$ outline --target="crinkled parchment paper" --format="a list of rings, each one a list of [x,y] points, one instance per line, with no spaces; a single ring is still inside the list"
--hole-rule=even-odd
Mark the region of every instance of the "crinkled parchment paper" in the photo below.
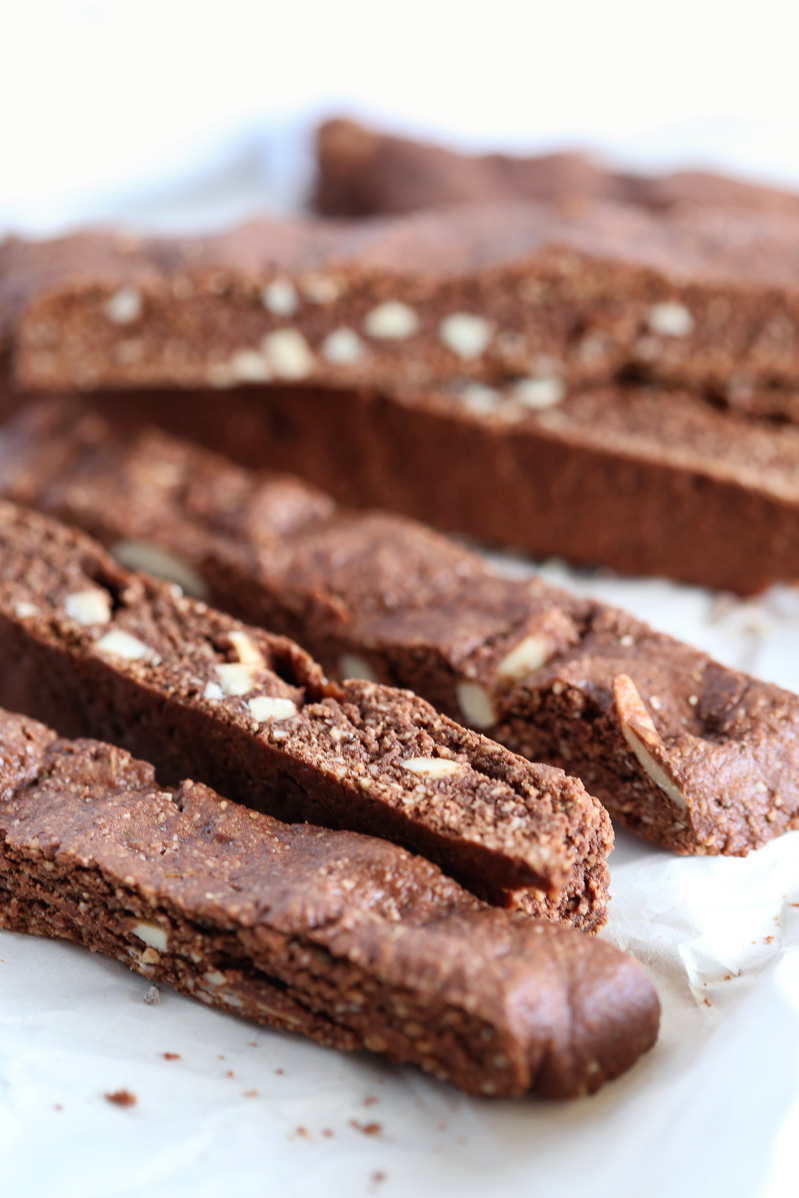
[[[793,1149],[799,1125],[799,833],[786,836],[746,859],[680,859],[620,832],[612,858],[612,904],[606,938],[636,955],[658,985],[664,1009],[660,1043],[631,1072],[596,1095],[568,1105],[472,1100],[415,1072],[363,1056],[347,1057],[207,1009],[162,987],[157,1006],[143,1002],[150,983],[120,966],[68,945],[0,933],[0,1193],[6,1198],[47,1195],[69,1198],[260,1196],[456,1195],[460,1198],[522,1198],[588,1192],[595,1198],[796,1195]],[[799,594],[784,588],[745,603],[685,587],[572,573],[551,562],[543,571],[554,580],[626,607],[664,629],[704,647],[725,661],[799,690]],[[117,1106],[104,1097],[122,1089],[136,1096],[135,1106]],[[502,567],[522,572],[529,567],[505,557]]]

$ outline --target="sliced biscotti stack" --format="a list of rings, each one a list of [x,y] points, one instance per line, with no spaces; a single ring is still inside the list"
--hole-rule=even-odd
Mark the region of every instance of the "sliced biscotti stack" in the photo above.
[[[706,655],[604,604],[574,598],[539,580],[513,580],[493,573],[480,556],[410,521],[388,515],[338,510],[327,496],[288,476],[250,472],[155,430],[118,435],[112,422],[72,401],[51,401],[33,409],[6,430],[0,464],[4,495],[83,527],[101,540],[122,563],[172,577],[184,587],[251,622],[293,636],[310,649],[330,674],[411,688],[447,715],[480,729],[532,760],[543,759],[578,775],[620,823],[681,853],[744,853],[799,825],[799,698],[715,662]],[[0,540],[8,562],[19,557],[19,516]],[[373,690],[344,687],[363,704]],[[155,634],[135,633],[149,644]]]
[[[89,740],[65,741],[34,720],[0,711],[0,927],[77,942],[215,1006],[344,1050],[368,1049],[420,1067],[475,1094],[518,1097],[531,1090],[559,1099],[585,1094],[630,1067],[656,1038],[659,1004],[651,984],[633,961],[597,938],[483,905],[428,862],[382,840],[303,825],[288,825],[231,802],[192,780],[167,788],[150,767],[114,746]]]
[[[261,464],[285,463],[352,504],[384,506],[533,552],[677,577],[746,592],[797,574],[796,437],[770,419],[794,421],[799,407],[799,216],[787,211],[677,204],[660,213],[635,204],[589,201],[574,204],[506,203],[347,223],[308,220],[259,222],[214,238],[138,239],[112,234],[82,234],[49,243],[6,242],[0,249],[0,338],[9,357],[12,385],[20,389],[106,393],[165,388],[172,396],[158,401],[161,419],[173,419],[180,389],[207,393],[183,407],[193,430],[198,404],[217,413],[213,444],[230,450],[234,441]],[[235,386],[253,390],[208,400],[207,390]],[[256,435],[237,433],[256,413]],[[479,463],[481,486],[473,485],[474,463]]]
[[[490,740],[451,721],[411,693],[368,682],[328,683],[318,665],[293,642],[247,625],[182,594],[179,587],[124,571],[90,537],[48,518],[6,503],[0,505],[0,704],[45,720],[65,735],[93,735],[126,748],[153,762],[168,783],[188,776],[216,787],[225,796],[286,819],[380,835],[426,856],[486,900],[593,929],[606,920],[607,861],[613,837],[607,813],[580,782],[549,766],[531,764]]]

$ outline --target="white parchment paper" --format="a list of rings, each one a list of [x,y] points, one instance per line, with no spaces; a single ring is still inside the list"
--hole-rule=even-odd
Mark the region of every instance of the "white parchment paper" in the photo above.
[[[657,983],[664,1009],[660,1043],[631,1072],[593,1097],[566,1105],[469,1099],[409,1068],[394,1068],[368,1056],[348,1057],[207,1009],[162,987],[158,1005],[143,1002],[150,983],[120,966],[71,946],[0,933],[0,1194],[7,1198],[57,1194],[59,1198],[255,1195],[297,1196],[424,1195],[493,1198],[563,1195],[756,1198],[796,1195],[794,1152],[799,1123],[799,834],[787,835],[746,859],[680,859],[620,831],[612,858],[612,904],[606,939],[635,954]],[[543,573],[578,590],[627,607],[660,627],[699,644],[727,662],[799,689],[799,595],[783,587],[755,602],[725,600],[696,588],[577,574],[550,562]],[[103,1097],[124,1088],[137,1096],[135,1106],[119,1107]],[[502,567],[520,573],[530,567],[506,557]]]

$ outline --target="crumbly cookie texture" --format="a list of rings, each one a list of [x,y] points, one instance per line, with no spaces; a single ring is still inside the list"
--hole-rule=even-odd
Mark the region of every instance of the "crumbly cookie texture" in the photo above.
[[[659,1011],[655,989],[633,960],[601,941],[552,924],[485,906],[422,858],[368,836],[285,823],[237,805],[192,781],[166,788],[151,766],[110,745],[90,740],[62,740],[38,722],[0,710],[0,927],[70,940],[117,959],[154,982],[167,983],[201,1001],[342,1050],[366,1049],[419,1067],[474,1094],[511,1097],[535,1090],[552,1098],[568,1098],[594,1091],[630,1066],[656,1039]]]
[[[579,776],[619,822],[678,852],[743,854],[799,824],[799,698],[741,673],[605,604],[575,598],[539,580],[500,577],[476,554],[407,519],[338,509],[327,496],[289,476],[250,472],[192,445],[151,430],[117,435],[108,420],[59,400],[30,413],[7,438],[6,493],[82,526],[109,546],[154,545],[199,573],[213,601],[248,620],[301,639],[331,675],[365,678],[360,704],[379,682],[408,687],[454,719],[470,724],[532,760],[544,759]],[[458,772],[434,778],[415,760],[432,756],[416,748],[403,753],[405,774],[426,787],[455,786]],[[24,590],[13,601],[37,603],[36,595]]]
[[[682,171],[658,175],[641,175],[609,168],[582,154],[566,152],[529,156],[463,154],[440,146],[379,132],[339,117],[324,122],[317,131],[317,175],[314,201],[317,211],[335,217],[358,217],[402,213],[421,208],[467,202],[518,199],[541,201],[610,200],[664,212],[678,205],[699,205],[799,215],[799,194],[708,171]]]
[[[74,391],[103,388],[220,387],[271,382],[369,386],[415,385],[456,377],[488,382],[514,375],[534,388],[541,382],[607,382],[622,372],[723,390],[733,378],[752,388],[799,383],[799,215],[684,205],[659,214],[629,205],[597,200],[570,204],[496,202],[350,223],[319,220],[259,221],[210,238],[158,239],[88,232],[49,242],[6,241],[0,248],[0,341],[8,344],[17,385],[36,390]]]
[[[0,545],[4,566],[0,594],[0,702],[43,719],[68,735],[97,735],[152,760],[169,782],[191,775],[231,797],[279,817],[381,835],[425,855],[486,900],[593,930],[606,920],[610,820],[601,804],[559,769],[531,763],[447,718],[412,693],[369,682],[328,683],[318,665],[292,641],[249,626],[182,594],[177,586],[121,570],[94,540],[51,519],[6,503],[0,506]],[[87,624],[87,610],[96,608],[103,619]]]

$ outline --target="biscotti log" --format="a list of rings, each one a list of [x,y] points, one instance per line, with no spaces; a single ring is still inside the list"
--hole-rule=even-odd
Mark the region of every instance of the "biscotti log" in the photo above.
[[[87,528],[129,564],[165,573],[249,620],[302,639],[331,673],[358,675],[411,688],[448,714],[472,724],[531,759],[544,759],[576,773],[619,821],[642,835],[684,853],[744,854],[799,823],[799,698],[722,665],[616,609],[567,595],[540,580],[499,577],[478,555],[410,521],[378,513],[361,514],[336,509],[328,497],[289,477],[250,473],[156,431],[116,436],[108,422],[92,411],[81,419],[79,404],[45,404],[7,433],[2,468],[7,493]]]
[[[607,859],[613,837],[607,813],[579,782],[550,767],[529,763],[491,741],[452,722],[412,694],[367,682],[327,683],[316,663],[293,642],[245,625],[184,595],[174,585],[126,573],[91,538],[35,513],[0,504],[0,552],[4,566],[0,592],[0,703],[49,722],[65,735],[95,735],[151,759],[169,782],[191,775],[234,799],[282,818],[381,835],[426,856],[486,900],[594,929],[606,919]]]
[[[581,564],[608,566],[625,573],[663,576],[747,595],[761,591],[774,582],[799,580],[799,431],[790,425],[759,421],[718,408],[694,395],[636,387],[611,387],[567,395],[539,389],[537,411],[520,401],[517,389],[474,385],[379,394],[271,388],[217,395],[102,395],[93,400],[96,409],[131,427],[146,419],[219,451],[248,466],[294,471],[349,506],[392,510],[490,544],[510,546],[541,558],[553,555]]]
[[[211,238],[137,239],[111,233],[84,233],[49,242],[6,241],[0,248],[0,342],[8,342],[16,385],[22,389],[70,391],[102,388],[195,387],[298,380],[341,386],[415,385],[457,377],[487,380],[517,376],[529,385],[605,381],[630,372],[732,394],[772,387],[799,388],[799,217],[695,207],[662,215],[608,202],[555,206],[518,202],[340,224],[326,220],[262,221]]]
[[[314,203],[318,212],[335,217],[357,217],[403,213],[430,206],[467,202],[518,199],[549,201],[578,198],[602,199],[661,210],[688,203],[799,215],[799,194],[704,170],[689,170],[653,175],[610,169],[581,153],[559,152],[529,156],[463,153],[425,142],[373,130],[343,118],[327,120],[318,130],[316,140],[317,164]]]
[[[520,1096],[532,1089],[558,1099],[585,1094],[628,1068],[656,1039],[659,1009],[654,988],[635,962],[607,944],[561,927],[485,907],[425,860],[374,838],[284,823],[229,802],[202,785],[186,780],[175,789],[163,787],[152,767],[105,743],[64,740],[27,718],[0,712],[0,927],[75,941],[215,1006],[344,1050],[366,1048],[415,1065],[474,1094]]]

